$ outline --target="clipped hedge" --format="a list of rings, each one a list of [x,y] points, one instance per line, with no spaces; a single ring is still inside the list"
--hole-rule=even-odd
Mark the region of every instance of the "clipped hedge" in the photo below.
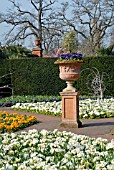
[[[101,75],[105,73],[105,75],[108,74],[106,75],[108,76],[104,76],[103,81],[106,88],[105,92],[104,93],[105,96],[114,96],[114,58],[113,56],[107,57],[88,57],[84,58],[85,62],[85,63],[81,68],[82,71],[80,79],[77,82],[77,86],[76,84],[77,89],[81,92],[81,94],[87,95],[91,94],[89,95],[93,94],[93,91],[90,85],[88,90],[87,83],[87,78],[89,74],[90,74],[94,67],[97,68],[100,74],[100,79],[101,77]],[[84,90],[84,94],[83,92]]]
[[[8,60],[6,60],[0,59],[0,85],[3,85],[8,83],[9,85],[11,82],[10,76],[11,77],[9,73],[9,64]]]
[[[0,71],[0,76],[7,73],[14,73],[10,76],[10,80],[12,84],[13,90],[13,95],[58,95],[61,90],[66,87],[66,85],[65,81],[61,80],[59,77],[59,70],[58,65],[54,65],[55,58],[31,58],[29,59],[22,59],[4,60],[0,59],[0,69],[3,71]],[[90,69],[95,66],[99,71],[101,75],[102,72],[106,72],[109,76],[110,79],[106,79],[105,82],[106,89],[105,94],[106,95],[110,96],[114,94],[114,90],[113,86],[114,82],[114,57],[86,57],[85,59],[84,57],[85,64],[82,65],[81,69],[82,71],[80,79],[76,81],[75,85],[78,91],[83,95],[89,95],[93,94],[92,88],[88,89],[86,83],[87,85],[87,75],[91,73]],[[3,83],[3,79],[2,81],[1,83]]]
[[[58,91],[61,91],[62,87],[62,84],[58,76],[58,68],[53,64],[54,60],[52,59],[42,59],[36,58],[36,59],[18,60],[14,62],[15,61],[11,61],[11,65],[14,72],[15,72],[12,80],[13,82],[14,87],[14,91],[15,95],[19,95],[17,94],[24,95],[37,95],[48,95],[57,94]],[[59,83],[59,87],[58,85]]]

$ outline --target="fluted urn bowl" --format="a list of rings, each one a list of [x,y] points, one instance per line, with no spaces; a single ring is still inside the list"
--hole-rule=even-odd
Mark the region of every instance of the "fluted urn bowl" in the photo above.
[[[67,88],[63,89],[63,92],[75,92],[76,90],[73,86],[73,85],[75,81],[75,80],[79,79],[80,75],[80,70],[81,64],[84,62],[80,61],[75,61],[77,60],[73,61],[69,61],[65,60],[67,61],[57,61],[53,64],[58,64],[59,66],[60,74],[59,72],[59,77],[63,80],[65,80],[67,84]]]

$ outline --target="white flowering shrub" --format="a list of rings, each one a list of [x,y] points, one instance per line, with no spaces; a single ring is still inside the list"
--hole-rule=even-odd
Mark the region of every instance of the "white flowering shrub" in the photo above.
[[[43,130],[38,132],[38,131],[34,129],[27,132],[22,132],[19,134],[10,133],[0,134],[0,170],[114,170],[114,139],[109,143],[106,139],[96,138],[98,139],[88,137],[83,135],[77,135],[70,132],[59,132],[58,130],[50,131]]]

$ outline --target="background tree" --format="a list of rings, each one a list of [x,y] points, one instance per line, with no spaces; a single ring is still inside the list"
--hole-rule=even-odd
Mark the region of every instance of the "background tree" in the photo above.
[[[62,46],[66,52],[71,53],[72,52],[76,52],[78,48],[78,44],[77,33],[76,31],[72,31],[68,32],[68,33],[64,35],[62,43]]]
[[[39,46],[42,50],[43,39],[43,35],[42,37],[44,31],[52,28],[48,27],[47,26],[53,23],[54,9],[54,5],[56,2],[56,0],[48,0],[50,1],[42,0],[28,0],[27,2],[27,8],[26,6],[24,6],[22,1],[14,0],[9,0],[9,1],[12,5],[11,9],[8,10],[8,12],[0,15],[1,17],[0,22],[2,23],[4,22],[11,26],[11,27],[10,31],[6,34],[6,37],[7,43],[13,43],[17,41],[22,41],[26,39],[28,37],[32,35],[35,36],[36,39],[39,39]],[[28,5],[29,6],[31,10],[27,9]]]
[[[61,46],[61,42],[62,38],[64,32],[62,28],[61,30],[61,25],[59,25],[56,18],[55,19],[53,23],[52,22],[47,26],[48,28],[44,30],[43,35],[43,41],[44,55],[50,55],[55,48],[59,48]],[[54,16],[53,17],[54,19]]]
[[[114,45],[114,25],[110,32],[111,36],[110,41],[110,45]]]
[[[78,47],[84,55],[91,55],[96,54],[98,48],[102,48],[100,47],[104,40],[104,37],[109,30],[113,24],[113,0],[72,0],[70,1],[66,0],[66,2],[61,0],[48,0],[50,1],[42,0],[27,0],[25,5],[25,1],[21,0],[20,1],[16,0],[8,0],[12,5],[11,9],[4,13],[0,13],[0,23],[6,23],[11,29],[6,35],[5,39],[9,45],[9,43],[14,43],[18,41],[18,43],[22,43],[29,37],[34,37],[39,40],[39,47],[44,49],[45,55],[55,48],[59,48],[64,34],[72,30],[77,32],[77,37],[79,46]]]
[[[64,25],[67,25],[78,33],[78,37],[81,41],[86,42],[87,46],[89,46],[89,49],[91,49],[91,54],[95,54],[95,53],[98,48],[100,48],[102,41],[109,27],[113,26],[113,8],[114,10],[113,0],[90,0],[92,1],[84,0],[86,1],[80,0],[72,0],[70,3],[66,2],[62,4],[61,12],[58,13],[60,19],[58,20],[63,21]],[[70,9],[67,7],[71,7],[73,9],[70,11],[71,15],[67,15],[67,11]]]

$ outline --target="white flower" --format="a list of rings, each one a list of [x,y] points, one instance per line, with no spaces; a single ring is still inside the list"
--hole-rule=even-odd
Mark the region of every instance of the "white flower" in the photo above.
[[[12,150],[11,150],[7,153],[10,155],[14,155],[14,151]]]
[[[114,170],[114,165],[107,165],[107,170]]]
[[[25,159],[28,157],[29,157],[29,153],[24,153],[24,155],[23,155]]]
[[[98,102],[95,100],[87,99],[89,100],[80,100],[79,103],[80,103],[79,106],[80,113],[79,113],[82,119],[83,118],[88,118],[90,115],[90,117],[94,115],[101,117],[99,116],[103,116],[102,117],[106,115],[107,116],[113,113],[114,113],[114,100],[113,98],[111,99],[105,99],[99,102]],[[62,113],[62,102],[60,101],[58,102],[45,102],[29,103],[19,103],[11,107],[18,109],[19,108],[23,110],[23,109],[32,110],[37,112],[38,111],[43,111],[53,113],[51,114],[56,115],[58,113]]]
[[[84,153],[83,152],[79,152],[77,155],[77,157],[83,157],[84,155]]]
[[[34,137],[31,143],[34,145],[38,143],[38,139],[34,139]]]
[[[51,170],[56,170],[60,169],[62,170],[62,166],[66,170],[69,166],[69,170],[76,169],[83,170],[87,170],[87,166],[91,165],[91,166],[95,167],[95,170],[113,170],[114,165],[114,161],[112,157],[112,154],[114,150],[113,145],[113,139],[112,141],[108,143],[107,140],[100,138],[94,139],[96,138],[90,138],[84,135],[77,135],[70,132],[65,132],[67,131],[60,132],[56,129],[57,130],[51,131],[43,130],[38,132],[37,130],[33,130],[26,132],[21,132],[21,133],[17,135],[12,139],[12,134],[0,134],[2,140],[7,140],[7,142],[1,143],[0,144],[0,165],[3,170],[9,168],[9,169],[26,170],[38,169],[47,170],[47,169]],[[91,168],[88,170],[92,170]]]
[[[3,140],[2,141],[3,144],[7,144],[7,140],[5,139]]]
[[[110,140],[112,141],[106,145],[106,149],[109,150],[110,149],[114,149],[114,140]]]
[[[111,162],[111,164],[113,164],[114,166],[114,158]]]
[[[11,165],[7,163],[6,165],[6,169],[9,170],[15,170],[15,168]]]
[[[44,136],[46,136],[47,132],[48,131],[44,129],[43,131],[42,129],[40,133]]]

